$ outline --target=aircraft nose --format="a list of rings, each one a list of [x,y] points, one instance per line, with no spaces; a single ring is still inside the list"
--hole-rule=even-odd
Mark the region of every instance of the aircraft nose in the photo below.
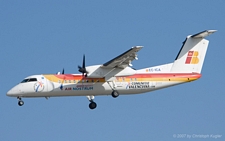
[[[6,95],[9,96],[11,96],[13,94],[12,90],[9,90]]]
[[[9,96],[13,96],[19,93],[19,90],[17,86],[15,87],[14,87],[8,91],[6,95]]]

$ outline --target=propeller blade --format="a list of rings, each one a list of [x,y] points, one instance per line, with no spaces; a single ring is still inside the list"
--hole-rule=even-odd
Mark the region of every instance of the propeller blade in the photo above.
[[[83,73],[83,68],[82,67],[78,65],[78,71],[82,73]]]
[[[83,66],[81,67],[85,68],[85,55],[83,55]]]
[[[85,60],[85,55],[83,55],[83,58],[82,67],[78,65],[78,71],[81,72],[84,77],[85,72],[86,73],[85,77],[86,76],[88,72],[86,71]]]
[[[64,69],[63,67],[62,74],[64,74]]]

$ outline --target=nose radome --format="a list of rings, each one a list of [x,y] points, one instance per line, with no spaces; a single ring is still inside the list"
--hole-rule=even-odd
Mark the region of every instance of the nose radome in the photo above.
[[[12,96],[19,93],[19,89],[16,87],[18,86],[14,87],[8,91],[6,95],[8,96]]]
[[[12,90],[9,90],[6,95],[9,96],[13,95],[12,94]]]

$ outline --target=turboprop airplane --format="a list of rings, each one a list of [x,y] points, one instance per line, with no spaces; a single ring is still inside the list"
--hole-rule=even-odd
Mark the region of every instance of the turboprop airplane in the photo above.
[[[113,59],[101,65],[85,66],[85,56],[83,56],[83,62],[82,66],[78,66],[79,71],[83,74],[64,74],[64,68],[62,73],[52,74],[33,75],[25,78],[17,85],[7,92],[7,96],[13,97],[17,97],[19,107],[24,104],[21,98],[36,97],[45,97],[47,100],[49,97],[72,96],[86,96],[90,102],[89,107],[90,109],[94,109],[98,106],[94,101],[94,96],[106,95],[110,95],[115,98],[120,95],[137,94],[148,92],[172,86],[196,80],[201,77],[201,72],[209,41],[203,38],[213,33],[217,30],[207,30],[196,34],[187,36],[174,62],[162,65],[144,68],[143,69],[135,70],[131,68],[132,64],[131,63],[134,59],[138,60],[137,56],[137,52],[141,50],[144,46],[135,46]]]

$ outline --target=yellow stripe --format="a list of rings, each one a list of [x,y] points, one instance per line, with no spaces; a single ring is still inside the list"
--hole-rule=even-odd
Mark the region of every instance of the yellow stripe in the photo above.
[[[124,79],[117,79],[117,82],[124,82],[139,81],[178,81],[185,82],[197,80],[199,78],[173,78],[175,77],[167,78],[138,78],[130,80],[132,79],[128,78],[125,78],[124,76]],[[68,84],[68,80],[64,79],[61,79],[53,75],[44,75],[44,77],[50,81],[58,83],[60,81],[62,83],[66,80]],[[82,82],[82,80],[86,82],[87,79],[89,81],[87,82],[92,82],[92,80],[95,82],[105,82],[105,79],[103,78],[88,78],[84,79],[80,78],[82,79],[76,79],[70,80],[73,81],[75,80],[77,84],[77,82]],[[71,82],[73,83],[75,82]]]
[[[44,75],[44,77],[50,81],[58,83],[60,80],[61,83],[65,81],[66,80],[68,84],[68,80],[66,79],[61,79],[53,75]],[[86,83],[86,80],[89,80],[87,81],[92,82],[92,80],[95,82],[105,82],[104,78],[97,78],[89,79],[91,78],[84,79],[80,78],[82,79],[74,79],[70,81],[75,81],[74,80],[77,82],[82,82],[83,79]],[[71,82],[73,83],[75,82]]]

